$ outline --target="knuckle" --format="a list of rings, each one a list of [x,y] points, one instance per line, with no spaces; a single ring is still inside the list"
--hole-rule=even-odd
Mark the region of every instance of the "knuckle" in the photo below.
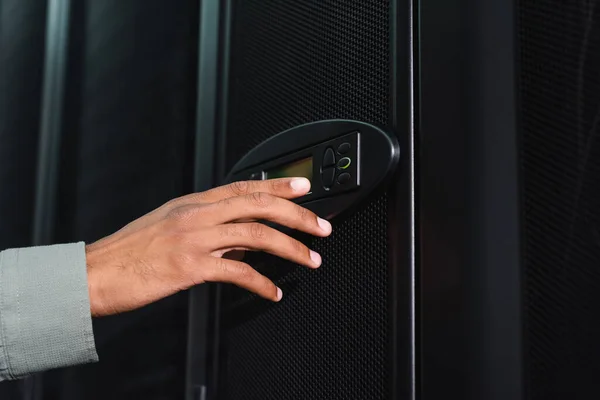
[[[254,273],[253,275],[254,270],[248,265],[244,263],[239,263],[238,266],[237,270],[237,274],[240,280],[243,281],[248,282],[253,280]]]
[[[225,225],[221,225],[217,227],[217,231],[220,238],[224,238],[229,237],[231,233],[230,230],[229,226]]]
[[[230,272],[229,264],[225,260],[221,258],[217,258],[216,261],[216,269],[219,275],[223,276],[227,276]]]
[[[267,231],[266,227],[262,224],[258,223],[253,223],[249,224],[249,236],[254,240],[258,241],[262,241],[266,239],[267,235]]]
[[[206,192],[194,192],[175,199],[175,204],[185,204],[202,203],[206,197]]]
[[[182,200],[179,198],[173,198],[175,199],[171,199],[165,203],[164,203],[162,207],[166,209],[172,209],[176,207],[180,202]]]
[[[282,180],[278,179],[271,179],[267,181],[269,185],[269,189],[274,193],[282,192],[286,184]]]
[[[219,237],[223,238],[228,237],[235,237],[240,236],[240,232],[239,231],[236,227],[235,225],[225,224],[226,225],[221,225],[218,227],[218,231]]]
[[[249,195],[249,201],[254,205],[258,207],[263,208],[270,206],[273,202],[274,201],[274,197],[266,193],[262,192],[256,192]]]
[[[202,207],[194,205],[188,205],[176,207],[169,211],[168,216],[169,218],[174,220],[180,223],[186,223],[196,218],[202,211]]]
[[[245,195],[249,192],[250,188],[250,186],[249,182],[245,181],[238,181],[231,184],[230,187],[231,192],[236,196],[240,196]]]
[[[217,205],[218,208],[225,208],[231,206],[231,200],[230,198],[226,198],[218,201],[216,205]]]
[[[297,215],[300,220],[304,221],[308,219],[311,213],[308,209],[300,206],[297,206]]]

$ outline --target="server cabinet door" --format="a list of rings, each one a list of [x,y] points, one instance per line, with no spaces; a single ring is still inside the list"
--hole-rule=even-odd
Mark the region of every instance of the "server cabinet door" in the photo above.
[[[334,233],[327,239],[307,240],[307,244],[323,256],[323,266],[314,272],[264,254],[253,254],[246,260],[281,286],[285,295],[280,303],[272,304],[237,288],[226,286],[221,287],[215,348],[219,349],[211,367],[218,372],[208,393],[213,399],[383,399],[412,396],[411,344],[413,316],[411,308],[413,255],[410,188],[410,159],[409,155],[401,165],[392,185],[363,201],[355,212],[334,221]],[[410,108],[410,2],[316,1],[232,0],[225,3],[226,34],[223,45],[221,124],[219,132],[221,178],[251,149],[280,132],[311,122],[330,119],[352,119],[376,125],[396,134],[402,148],[411,149]]]

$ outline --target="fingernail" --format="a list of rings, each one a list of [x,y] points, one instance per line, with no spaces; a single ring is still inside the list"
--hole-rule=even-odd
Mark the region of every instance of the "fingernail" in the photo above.
[[[309,190],[310,188],[310,183],[308,179],[304,178],[296,178],[291,181],[290,185],[294,191],[299,192],[305,192]]]
[[[318,218],[318,224],[321,229],[327,233],[329,233],[332,231],[332,227],[330,223],[327,221],[321,218]]]
[[[318,267],[320,266],[322,262],[322,258],[321,257],[317,252],[310,250],[310,257],[314,264]]]
[[[283,295],[282,291],[278,286],[277,289],[277,301],[280,301],[281,300]]]

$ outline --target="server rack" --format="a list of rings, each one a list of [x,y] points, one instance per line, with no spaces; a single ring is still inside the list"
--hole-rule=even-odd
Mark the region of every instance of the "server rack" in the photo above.
[[[392,1],[368,5],[363,2],[302,2],[290,3],[225,1],[215,19],[221,20],[220,53],[221,86],[217,98],[220,123],[214,131],[217,143],[216,181],[223,177],[240,156],[274,133],[309,120],[349,117],[366,118],[372,104],[358,105],[348,93],[368,98],[368,72],[359,73],[342,63],[369,64],[377,46],[386,50],[389,70],[383,72],[386,83],[383,125],[396,134],[402,146],[401,162],[393,184],[386,190],[386,211],[376,217],[385,220],[387,248],[386,258],[390,331],[383,333],[389,341],[379,379],[343,381],[357,371],[332,368],[327,361],[310,363],[305,356],[311,346],[288,350],[278,341],[278,354],[242,351],[253,345],[267,353],[274,349],[260,340],[259,334],[268,335],[267,320],[276,335],[293,335],[287,318],[311,321],[303,309],[277,305],[271,308],[254,304],[242,295],[232,295],[227,287],[216,288],[210,305],[215,321],[209,325],[207,350],[213,357],[203,365],[202,391],[192,398],[231,399],[246,397],[310,398],[344,396],[348,398],[412,398],[519,399],[525,396],[523,358],[521,226],[519,152],[517,129],[517,82],[516,3],[497,1]],[[342,244],[334,240],[318,247],[328,255],[322,269],[336,269]],[[270,261],[286,271],[272,276],[285,282],[288,267],[270,258],[253,257],[256,266]],[[318,379],[294,365],[319,368],[325,375]],[[330,325],[324,323],[314,329],[325,336]],[[335,228],[349,231],[348,218]],[[338,386],[341,381],[352,387],[353,394]],[[324,352],[334,364],[339,354]],[[268,360],[289,374],[278,374]],[[298,273],[296,283],[311,280]],[[361,355],[361,349],[349,346],[347,350]],[[321,317],[318,306],[306,307]],[[388,36],[376,36],[382,25]],[[240,304],[248,305],[236,314],[233,310]],[[366,368],[361,373],[372,378],[371,371]],[[366,8],[358,15],[353,12],[362,6]],[[335,311],[325,306],[323,315]],[[360,221],[369,233],[369,222]],[[327,95],[331,104],[320,103]],[[323,112],[311,108],[318,103]],[[329,341],[329,349],[340,344]],[[345,310],[342,301],[336,310]]]
[[[386,2],[382,5],[365,6],[364,13],[377,12],[377,21],[383,23],[376,40],[384,40],[375,43],[380,49],[383,45],[383,54],[378,55],[383,62],[376,67],[390,78],[383,77],[378,86],[386,98],[377,102],[383,107],[373,112],[386,120],[383,124],[399,138],[402,150],[401,164],[392,184],[384,195],[385,199],[369,199],[373,203],[369,212],[385,219],[384,225],[378,225],[383,237],[377,249],[385,254],[374,257],[389,260],[381,264],[371,264],[376,268],[384,268],[380,279],[388,295],[379,299],[377,304],[385,304],[380,311],[385,317],[390,331],[377,332],[385,343],[382,355],[386,367],[378,366],[376,388],[370,388],[366,382],[352,382],[351,387],[360,388],[357,396],[366,395],[368,399],[377,393],[390,398],[414,398],[417,384],[416,349],[414,345],[416,337],[415,303],[416,280],[414,268],[417,256],[415,228],[415,180],[411,178],[415,173],[415,155],[414,130],[416,122],[413,117],[415,90],[413,85],[415,48],[413,38],[416,28],[413,17],[416,11],[411,5],[398,2]],[[244,31],[239,26],[245,12],[260,14],[263,5],[274,18],[273,23],[285,33],[285,38],[271,37],[279,50],[286,46],[277,40],[293,39],[292,31],[302,38],[304,32],[300,28],[304,23],[307,33],[311,28],[311,20],[304,11],[312,9],[332,12],[333,8],[343,9],[347,7],[352,10],[333,23],[333,45],[338,43],[340,31],[335,31],[341,24],[343,29],[361,29],[358,25],[354,26],[351,17],[357,18],[356,8],[362,6],[357,2],[346,5],[336,3],[322,8],[319,2],[301,2],[293,6],[286,4],[227,1],[222,3],[218,11],[214,10],[213,19],[220,22],[219,51],[219,90],[213,99],[219,106],[217,110],[218,121],[213,132],[216,141],[215,184],[219,184],[239,157],[262,140],[280,130],[312,120],[351,117],[342,104],[337,110],[334,105],[322,113],[316,111],[307,118],[297,115],[288,108],[277,110],[277,103],[271,103],[275,110],[263,108],[264,120],[288,111],[295,116],[280,124],[272,124],[266,132],[258,133],[257,120],[242,122],[249,114],[238,118],[245,101],[249,105],[255,101],[262,102],[261,106],[267,107],[255,92],[250,98],[236,97],[236,90],[252,81],[252,74],[263,76],[255,69],[244,74],[239,70],[247,67],[242,56],[235,52],[242,51],[239,43]],[[215,285],[207,303],[213,319],[206,330],[194,332],[194,327],[191,323],[190,358],[195,358],[195,347],[201,342],[197,339],[205,334],[209,340],[205,343],[204,363],[190,363],[192,369],[189,376],[196,391],[188,387],[189,398],[200,399],[231,398],[222,390],[231,384],[224,367],[228,362],[226,349],[231,343],[226,339],[228,298],[230,288]],[[334,386],[323,384],[313,392],[307,387],[305,392],[297,390],[298,380],[294,381],[288,393],[289,398],[322,394],[335,387],[335,373],[322,378]],[[245,21],[243,26],[251,31],[247,34],[258,36],[245,43],[255,51],[262,46],[268,47],[274,45],[260,36],[261,29],[268,31],[266,19],[263,26],[252,25],[252,21]],[[301,92],[292,90],[293,94],[287,93],[276,98],[293,103],[297,100],[299,108],[307,105],[301,101],[308,101]],[[306,92],[314,95],[317,90],[336,91],[330,86],[336,82],[321,81],[322,87],[308,85]],[[283,54],[283,61],[275,59],[265,60],[266,66],[270,62],[279,65],[287,62],[286,66],[293,68],[294,55]],[[265,389],[250,384],[246,396],[265,396]],[[318,20],[314,27],[327,30],[328,22],[315,11],[311,16]],[[303,21],[295,26],[292,15],[285,16],[288,5],[292,12],[299,12],[298,18]],[[273,386],[273,394],[282,395],[282,387],[267,379]],[[350,114],[354,113],[360,117],[360,105],[352,104]],[[263,80],[265,91],[263,99],[272,95],[267,83]],[[245,128],[249,130],[250,139],[239,136]],[[334,268],[340,266],[329,264],[326,258],[323,268]],[[312,45],[318,46],[318,38],[311,35]],[[289,352],[282,368],[292,361]],[[347,54],[356,51],[349,46],[343,49]],[[278,81],[279,89],[286,92],[285,85]],[[290,43],[290,49],[297,49],[298,42]],[[262,264],[260,257],[253,260],[255,265]],[[349,392],[341,390],[338,396],[345,396]],[[348,88],[343,88],[339,90],[343,97]],[[288,32],[285,27],[286,23],[293,24]],[[296,317],[289,308],[289,319]],[[191,314],[191,321],[202,316]],[[342,243],[330,243],[333,249]],[[281,265],[282,270],[288,271],[289,266]],[[344,339],[340,339],[340,343],[334,346],[343,346]],[[358,373],[368,375],[368,371],[364,370]],[[250,305],[249,312],[256,316]],[[306,385],[311,385],[311,381],[306,379]],[[253,90],[261,86],[255,83]],[[261,304],[257,309],[265,311]],[[381,215],[382,208],[387,210]],[[346,226],[340,230],[350,229]],[[255,68],[258,64],[250,64]],[[361,76],[353,76],[360,80]],[[296,81],[290,85],[298,85]],[[279,385],[287,385],[281,381]],[[235,390],[243,390],[238,386]]]

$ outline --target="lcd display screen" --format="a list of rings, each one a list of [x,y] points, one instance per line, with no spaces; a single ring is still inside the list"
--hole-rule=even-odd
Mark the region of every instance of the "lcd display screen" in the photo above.
[[[310,157],[284,165],[265,171],[266,176],[264,177],[267,179],[285,178],[294,177],[304,177],[308,179],[312,182],[313,172],[313,159],[314,158]]]

